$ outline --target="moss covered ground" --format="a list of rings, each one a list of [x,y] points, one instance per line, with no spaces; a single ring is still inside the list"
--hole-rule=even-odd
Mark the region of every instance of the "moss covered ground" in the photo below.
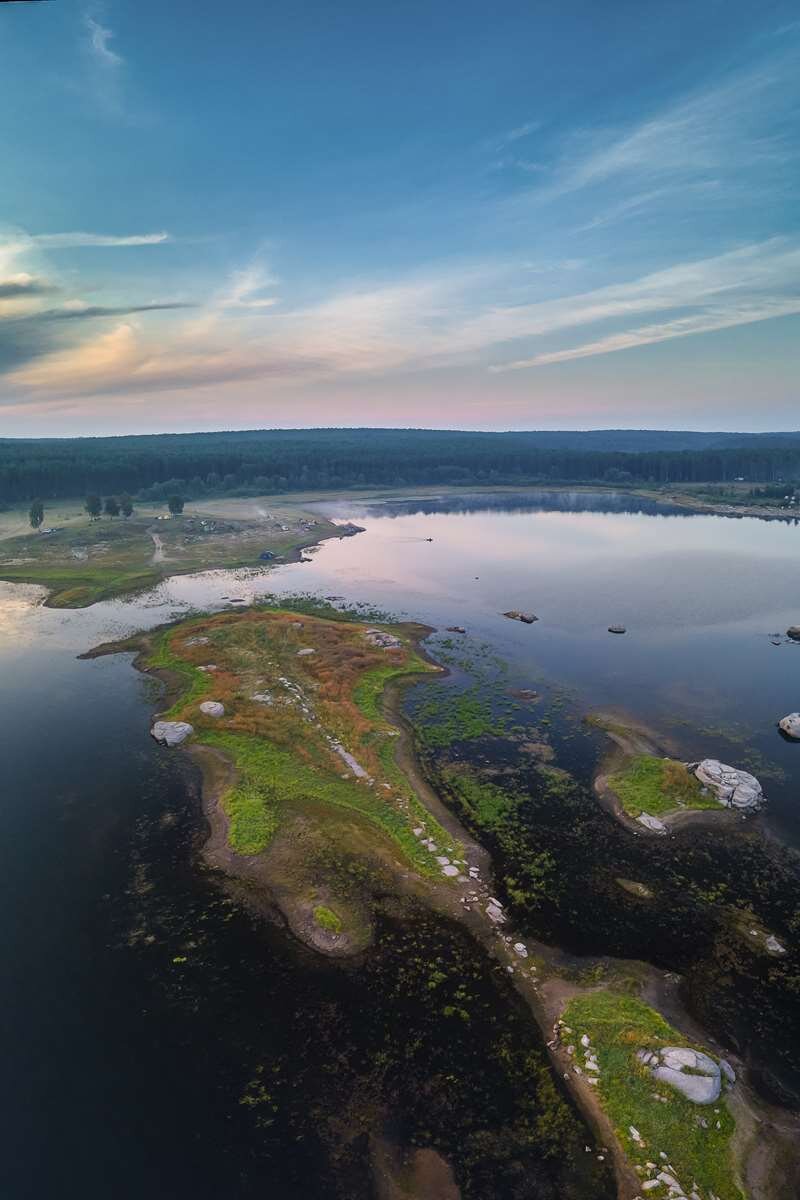
[[[712,795],[704,794],[698,780],[677,760],[649,755],[637,755],[630,758],[618,772],[609,777],[608,785],[619,799],[626,813],[637,818],[642,813],[658,816],[681,809],[719,809],[719,803]]]
[[[287,815],[303,812],[325,817],[346,809],[388,838],[402,857],[424,875],[440,874],[433,854],[412,831],[421,826],[440,852],[455,852],[452,837],[427,813],[395,760],[397,732],[381,713],[381,696],[388,681],[431,670],[415,650],[410,634],[401,626],[383,627],[398,638],[398,646],[387,649],[371,643],[365,624],[268,607],[191,619],[164,630],[155,638],[146,665],[167,672],[180,683],[180,695],[162,718],[191,722],[196,741],[223,752],[236,767],[236,782],[221,799],[229,823],[228,840],[235,851],[249,856],[265,850]],[[226,710],[222,718],[207,717],[199,707],[204,699],[220,700]]]
[[[636,1050],[688,1045],[687,1039],[673,1028],[652,1008],[635,998],[605,990],[572,999],[562,1017],[569,1032],[561,1035],[576,1047],[576,1062],[581,1062],[585,1053],[579,1039],[587,1034],[600,1067],[599,1083],[594,1089],[632,1163],[644,1182],[664,1170],[679,1181],[687,1197],[695,1186],[701,1199],[744,1200],[736,1179],[730,1143],[735,1126],[723,1094],[715,1105],[696,1105],[665,1084],[656,1084],[646,1067],[636,1059]],[[646,1189],[643,1195],[666,1196],[667,1185]],[[641,1144],[631,1135],[631,1127],[640,1134]],[[655,1171],[646,1164],[655,1164]]]

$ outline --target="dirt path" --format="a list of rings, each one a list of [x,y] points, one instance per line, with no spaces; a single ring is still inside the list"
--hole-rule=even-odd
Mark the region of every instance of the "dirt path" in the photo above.
[[[166,558],[164,551],[163,541],[157,533],[150,531],[150,536],[154,545],[154,552],[151,560],[153,564],[165,562]]]

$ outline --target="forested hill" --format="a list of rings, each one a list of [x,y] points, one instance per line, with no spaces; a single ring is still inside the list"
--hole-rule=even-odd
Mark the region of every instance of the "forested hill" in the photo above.
[[[512,484],[550,482],[679,483],[741,479],[760,483],[800,478],[800,432],[763,434],[633,430],[555,431],[484,433],[458,431],[362,429],[311,429],[307,430],[270,430],[72,439],[0,440],[0,501],[11,502],[124,491],[156,499],[176,490],[187,496],[376,486],[459,484]]]

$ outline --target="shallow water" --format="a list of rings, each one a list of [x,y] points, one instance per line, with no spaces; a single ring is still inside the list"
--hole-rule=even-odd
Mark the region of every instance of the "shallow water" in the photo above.
[[[595,706],[620,706],[666,728],[689,754],[714,753],[729,761],[761,765],[769,803],[762,823],[780,840],[800,844],[799,747],[783,742],[774,726],[779,717],[800,707],[800,647],[768,636],[798,621],[798,529],[788,524],[654,513],[651,506],[582,495],[572,498],[499,498],[386,505],[326,504],[326,512],[364,525],[364,534],[325,543],[308,561],[280,568],[171,578],[151,593],[74,612],[44,609],[36,589],[0,584],[0,710],[3,714],[0,873],[5,894],[0,942],[5,969],[5,1131],[13,1150],[0,1167],[3,1196],[251,1195],[267,1187],[278,1200],[298,1195],[337,1196],[348,1171],[363,1179],[364,1153],[333,1171],[329,1146],[290,1104],[269,1136],[240,1102],[255,1062],[288,1062],[298,1039],[296,1013],[315,1028],[324,994],[332,1022],[345,1030],[365,980],[302,961],[285,937],[232,908],[192,855],[201,823],[177,759],[156,747],[147,734],[153,692],[124,656],[78,662],[78,652],[194,608],[224,607],[225,598],[308,591],[376,605],[440,627],[458,623],[508,663],[511,684],[566,689],[569,711],[576,717]],[[390,964],[407,933],[387,928],[381,951]],[[531,609],[541,619],[527,627],[499,615],[508,608]],[[322,1113],[325,1084],[305,1068],[301,1075]],[[436,1047],[437,1023],[425,1010],[423,1044]],[[353,1054],[385,1054],[357,1039],[342,1033]],[[436,929],[419,936],[452,944],[458,932]],[[298,1051],[311,1063],[318,1056],[312,1039]],[[629,628],[624,638],[605,632],[616,621]],[[464,1081],[481,1066],[460,1062]],[[486,997],[494,986],[487,976],[478,989]],[[450,1122],[451,1141],[464,1134]]]

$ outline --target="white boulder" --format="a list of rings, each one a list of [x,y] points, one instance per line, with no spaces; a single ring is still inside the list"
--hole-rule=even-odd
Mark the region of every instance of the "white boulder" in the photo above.
[[[794,739],[800,740],[800,713],[794,712],[786,716],[779,721],[779,727],[784,734]]]
[[[651,832],[659,834],[666,834],[667,830],[663,822],[651,815],[643,812],[638,816],[637,821]]]
[[[714,759],[704,759],[701,763],[689,764],[689,769],[693,770],[696,778],[715,795],[721,805],[742,810],[757,809],[763,802],[763,792],[760,784],[754,776],[746,772],[722,763]]]
[[[672,1087],[694,1103],[703,1105],[713,1103],[719,1098],[721,1091],[721,1073],[719,1065],[707,1054],[684,1047],[665,1047],[655,1055],[651,1055],[648,1065],[650,1072],[655,1079]],[[638,1057],[643,1061],[641,1051]]]
[[[153,738],[161,744],[171,747],[177,746],[193,734],[194,730],[192,725],[186,722],[172,721],[156,721],[150,731]]]
[[[200,710],[204,715],[218,718],[223,716],[225,712],[224,706],[221,702],[208,700],[210,701],[205,701],[200,704]]]

